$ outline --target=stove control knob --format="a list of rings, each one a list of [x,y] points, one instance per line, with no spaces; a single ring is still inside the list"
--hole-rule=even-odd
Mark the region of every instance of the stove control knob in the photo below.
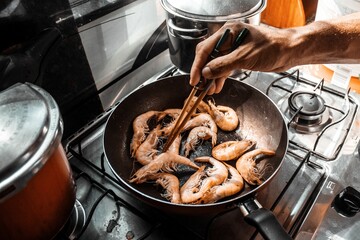
[[[360,211],[360,192],[349,186],[348,186],[337,195],[334,200],[332,204],[332,206],[338,213],[347,217],[351,217],[353,216]]]

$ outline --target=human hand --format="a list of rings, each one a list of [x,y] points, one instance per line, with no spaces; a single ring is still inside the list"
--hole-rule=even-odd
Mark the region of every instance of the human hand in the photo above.
[[[289,31],[271,29],[267,27],[246,24],[239,21],[228,22],[221,28],[207,39],[197,44],[195,57],[190,74],[190,84],[193,86],[199,82],[201,76],[207,79],[215,79],[215,83],[209,90],[208,94],[219,93],[229,75],[236,69],[241,69],[265,71],[281,71],[289,68],[289,63],[279,56],[285,47],[288,46],[289,39],[286,38]],[[220,49],[221,55],[207,63],[209,56],[212,50],[226,29],[230,29],[229,36]],[[240,32],[246,27],[249,31],[248,35],[240,46],[232,51],[230,51],[233,43]]]

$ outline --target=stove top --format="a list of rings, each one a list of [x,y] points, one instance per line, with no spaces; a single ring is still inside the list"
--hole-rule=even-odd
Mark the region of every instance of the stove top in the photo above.
[[[293,239],[360,239],[360,215],[358,215],[360,183],[360,159],[358,151],[360,120],[358,112],[358,94],[329,86],[326,82],[306,76],[299,69],[283,73],[273,73],[251,72],[233,77],[254,86],[268,95],[283,113],[288,124],[290,141],[284,163],[279,172],[266,188],[262,189],[257,195],[257,199],[263,207],[271,210]],[[71,220],[59,235],[58,239],[223,239],[262,239],[253,227],[245,223],[243,216],[237,207],[217,215],[190,217],[173,215],[152,207],[135,198],[120,185],[110,169],[104,155],[102,138],[107,118],[117,106],[120,100],[137,87],[127,79],[118,84],[117,89],[111,90],[117,101],[113,100],[110,108],[64,142],[77,186],[77,200]],[[143,85],[172,74],[178,74],[176,68],[170,65],[161,73],[136,86]],[[355,214],[346,216],[349,211]],[[139,81],[134,75],[134,81]]]

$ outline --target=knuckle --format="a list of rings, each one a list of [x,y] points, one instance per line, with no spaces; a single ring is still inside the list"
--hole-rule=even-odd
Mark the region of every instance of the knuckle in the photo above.
[[[201,54],[204,53],[204,47],[203,49],[204,44],[205,43],[201,42],[197,44],[195,50],[197,54]]]

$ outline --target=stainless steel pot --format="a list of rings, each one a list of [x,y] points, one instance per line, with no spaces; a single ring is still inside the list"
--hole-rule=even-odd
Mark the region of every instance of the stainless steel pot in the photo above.
[[[178,67],[181,72],[189,73],[195,56],[196,45],[203,40],[218,30],[226,21],[233,20],[237,20],[256,25],[260,23],[260,15],[266,6],[266,0],[199,0],[195,1],[191,0],[161,0],[161,4],[167,13],[167,28],[170,57],[174,65]]]

